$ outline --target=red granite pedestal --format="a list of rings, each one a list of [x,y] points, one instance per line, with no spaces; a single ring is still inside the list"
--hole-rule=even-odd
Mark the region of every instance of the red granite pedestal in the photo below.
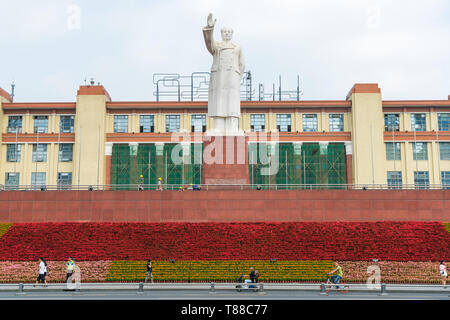
[[[249,184],[248,155],[248,137],[243,136],[205,136],[203,142],[203,184],[221,184],[225,185],[236,184]]]

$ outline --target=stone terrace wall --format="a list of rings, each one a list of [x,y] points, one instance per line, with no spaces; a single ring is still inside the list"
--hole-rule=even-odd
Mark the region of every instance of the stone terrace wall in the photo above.
[[[0,222],[61,222],[80,221],[103,222],[199,222],[311,221],[450,221],[450,190],[318,190],[284,191],[251,190],[245,191],[227,191],[215,190],[213,191],[42,191],[8,191],[0,192]]]

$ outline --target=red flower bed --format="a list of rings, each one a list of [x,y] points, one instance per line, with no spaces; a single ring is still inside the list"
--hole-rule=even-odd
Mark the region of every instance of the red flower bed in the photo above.
[[[78,260],[144,260],[148,258],[162,260],[171,258],[182,260],[222,259],[227,260],[252,259],[256,260],[275,258],[281,260],[350,260],[354,261],[374,259],[397,261],[437,261],[443,259],[450,260],[450,235],[440,222],[376,222],[372,223],[348,222],[331,222],[327,223],[311,222],[291,222],[287,223],[32,223],[14,224],[0,240],[0,260],[18,261],[35,260],[41,255],[48,260],[64,260],[70,255]]]

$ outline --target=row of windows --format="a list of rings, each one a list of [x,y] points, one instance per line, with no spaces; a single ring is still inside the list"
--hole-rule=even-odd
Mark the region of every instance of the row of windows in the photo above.
[[[427,131],[426,120],[426,113],[415,113],[411,115],[411,131]],[[318,130],[317,114],[303,114],[303,132],[314,132]],[[334,132],[344,131],[344,123],[343,114],[329,114],[329,131]],[[385,114],[384,119],[385,131],[399,131],[400,127],[399,114]],[[74,115],[62,115],[60,118],[60,133],[74,133]],[[277,114],[277,129],[281,132],[291,132],[291,114]],[[206,132],[206,115],[192,115],[191,125],[193,132]],[[114,132],[128,132],[128,115],[114,115]],[[154,132],[154,115],[140,115],[140,132]],[[34,133],[48,133],[48,116],[34,116]],[[250,124],[253,131],[263,131],[265,128],[265,114],[251,114]],[[8,133],[18,133],[22,132],[22,116],[8,116]],[[180,115],[166,115],[166,132],[176,132],[180,130]],[[450,113],[438,113],[438,131],[450,131]]]
[[[21,154],[22,144],[7,144],[7,154],[6,152],[7,157],[6,162],[21,162]],[[59,144],[58,161],[61,162],[71,162],[73,158],[73,144],[63,143],[64,144]],[[33,162],[47,162],[47,144],[33,144],[33,148],[32,159]]]
[[[19,186],[20,176],[20,172],[9,172],[5,174],[5,187],[10,189]],[[31,184],[39,188],[46,185],[46,172],[32,172],[31,177]],[[72,172],[58,172],[57,181],[57,186],[67,186],[72,184]]]
[[[428,151],[427,142],[412,142],[413,152],[413,160],[428,160]],[[396,142],[394,143],[385,143],[386,151],[386,160],[401,160],[400,143]],[[439,145],[440,160],[450,160],[450,142],[440,142]]]
[[[426,113],[415,113],[411,115],[411,131],[427,131],[426,120]],[[384,119],[385,131],[399,131],[400,127],[399,114],[385,114]],[[450,131],[450,113],[438,113],[437,118],[438,116],[438,131]]]
[[[318,131],[318,121],[317,114],[303,114],[303,132],[314,132]],[[340,132],[344,131],[344,114],[330,114],[329,116],[330,132]],[[250,127],[252,131],[259,132],[265,130],[265,114],[250,114]],[[206,132],[206,115],[192,115],[191,122],[191,128],[192,132]],[[128,132],[128,115],[114,115],[114,132],[120,133],[124,133]],[[291,114],[277,114],[277,129],[281,132],[291,132]],[[154,115],[140,115],[140,132],[154,132]],[[180,115],[166,115],[166,132],[178,132],[180,129]]]
[[[74,115],[61,115],[60,118],[60,133],[74,133]],[[34,124],[34,133],[48,133],[48,116],[33,116]],[[22,133],[22,120],[23,122],[22,116],[8,116],[8,133]]]
[[[393,189],[400,189],[402,186],[402,171],[387,171],[387,178],[388,188]],[[429,171],[414,171],[414,185],[418,188],[429,188]],[[450,189],[450,171],[441,171],[441,180],[442,184],[445,189]]]

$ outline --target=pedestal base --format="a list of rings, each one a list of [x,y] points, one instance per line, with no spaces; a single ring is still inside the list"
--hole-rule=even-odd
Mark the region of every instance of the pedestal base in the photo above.
[[[248,139],[243,135],[235,136],[237,135],[229,136],[219,135],[217,136],[205,136],[203,143],[203,184],[207,184],[230,185],[234,184],[239,185],[249,183],[248,160]]]

